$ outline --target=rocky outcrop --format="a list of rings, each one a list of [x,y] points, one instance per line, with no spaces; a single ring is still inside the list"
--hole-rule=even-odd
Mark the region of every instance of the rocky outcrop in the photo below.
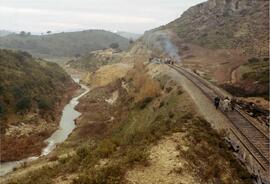
[[[217,8],[223,10],[225,12],[230,11],[235,12],[239,12],[246,9],[250,8],[256,4],[258,2],[255,0],[209,0],[208,2],[210,10],[211,9],[215,9]]]

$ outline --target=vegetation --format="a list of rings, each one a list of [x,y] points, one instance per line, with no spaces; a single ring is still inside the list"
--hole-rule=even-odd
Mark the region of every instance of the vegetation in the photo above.
[[[254,96],[261,96],[267,99],[269,99],[269,63],[270,62],[265,59],[259,58],[250,58],[247,63],[243,65],[238,69],[240,74],[241,74],[241,81],[236,84],[232,85],[227,84],[222,86],[228,91],[236,96],[243,96],[247,97]]]
[[[81,134],[88,129],[98,131],[97,126],[101,126],[100,122],[88,124],[87,125],[89,114],[95,113],[90,110],[86,110],[82,117],[86,122],[82,121],[77,130],[80,144],[72,143],[72,149],[74,149],[74,145],[78,145],[75,153],[59,159],[50,165],[40,169],[19,180],[14,180],[13,184],[21,184],[39,182],[40,184],[51,183],[56,178],[76,175],[72,180],[72,184],[118,184],[125,183],[124,177],[127,170],[131,169],[135,165],[147,166],[149,157],[149,148],[160,139],[164,136],[172,134],[176,132],[186,132],[186,139],[190,148],[186,153],[190,167],[193,161],[188,159],[188,155],[196,158],[194,162],[198,159],[208,164],[205,171],[200,173],[204,166],[193,167],[190,171],[198,173],[198,177],[210,182],[212,178],[216,179],[227,184],[221,176],[231,176],[230,181],[239,180],[239,183],[249,183],[249,176],[237,174],[246,172],[231,155],[224,144],[222,139],[218,133],[211,129],[211,126],[204,120],[193,115],[193,111],[187,95],[173,83],[164,82],[164,92],[162,96],[159,89],[157,93],[136,93],[141,97],[136,97],[134,91],[139,91],[144,88],[151,89],[151,86],[142,87],[153,83],[148,81],[145,85],[135,80],[145,69],[143,65],[139,64],[132,70],[133,75],[128,75],[125,81],[128,82],[131,92],[124,91],[120,91],[120,99],[115,112],[123,116],[112,123],[106,123],[108,128],[103,127],[101,132],[96,135],[93,133]],[[85,97],[84,102],[96,110],[95,114],[97,117],[104,116],[106,107],[101,101],[97,104],[98,97],[105,96],[104,92],[113,90],[119,85],[119,81],[102,88],[97,88],[90,92],[91,96]],[[205,150],[193,151],[194,143],[196,146],[196,150],[200,150],[197,146],[203,142],[207,142],[207,153],[201,153]],[[220,165],[216,164],[213,168],[209,161],[218,160],[223,164],[226,157],[229,157],[228,166]],[[137,107],[138,100],[147,99],[152,96],[152,100],[147,102],[142,109]],[[229,173],[222,174],[224,167],[233,173]],[[144,73],[147,81],[154,80]],[[162,82],[164,77],[159,77]],[[97,110],[102,107],[102,112]],[[139,70],[143,66],[143,71]],[[214,171],[217,169],[218,174]]]
[[[80,70],[89,72],[93,72],[97,70],[102,66],[104,65],[116,63],[122,60],[120,56],[116,54],[116,55],[112,53],[114,51],[111,49],[107,49],[109,50],[91,52],[90,54],[87,54],[80,57],[77,57],[77,59],[68,61],[67,64],[69,67]]]
[[[1,69],[0,78],[0,112],[2,119],[5,118],[7,124],[10,116],[17,115],[23,115],[29,111],[36,112],[38,108],[41,116],[50,117],[49,119],[55,118],[56,114],[52,113],[55,107],[61,100],[62,96],[66,89],[71,83],[71,79],[57,64],[45,62],[46,61],[40,60],[36,61],[32,56],[25,52],[18,52],[6,50],[0,50],[0,71]],[[2,121],[1,126],[4,125]]]
[[[165,26],[158,29],[164,30],[169,29],[175,32],[180,38],[186,42],[193,43],[212,48],[237,48],[249,54],[260,56],[268,56],[269,28],[269,20],[268,13],[269,1],[258,1],[248,4],[250,2],[245,2],[238,6],[238,10],[234,8],[238,2],[236,1],[230,1],[222,3],[214,1],[208,1],[190,8],[179,18]]]
[[[4,37],[0,37],[0,48],[4,48],[20,50],[27,51],[35,56],[48,58],[53,57],[74,57],[77,55],[83,55],[95,50],[100,50],[105,48],[109,48],[111,43],[114,43],[114,46],[118,45],[119,48],[123,50],[127,49],[129,44],[129,40],[118,35],[107,31],[97,30],[90,30],[86,31],[65,33],[51,34],[51,31],[48,31],[46,35],[39,36],[35,35],[31,35],[31,33],[27,33],[23,31],[19,34],[12,34]]]

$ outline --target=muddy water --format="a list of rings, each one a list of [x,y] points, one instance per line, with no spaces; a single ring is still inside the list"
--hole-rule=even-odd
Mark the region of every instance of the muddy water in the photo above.
[[[75,126],[75,119],[79,117],[80,113],[74,109],[79,102],[79,99],[90,91],[90,90],[87,86],[80,84],[83,89],[85,89],[85,91],[80,95],[71,99],[71,101],[64,107],[61,119],[59,126],[59,129],[54,132],[45,142],[47,143],[47,146],[42,150],[42,154],[38,157],[32,157],[17,161],[8,162],[0,164],[0,176],[2,176],[10,172],[15,168],[19,166],[25,162],[32,161],[37,159],[41,156],[44,156],[48,154],[55,148],[57,144],[64,142],[68,137],[70,133],[74,130]],[[74,79],[75,82],[79,83],[79,79]]]

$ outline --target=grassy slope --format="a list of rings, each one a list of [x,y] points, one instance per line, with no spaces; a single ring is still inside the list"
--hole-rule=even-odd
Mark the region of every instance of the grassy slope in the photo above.
[[[19,112],[24,113],[33,110],[37,107],[41,110],[48,111],[53,110],[54,105],[61,100],[61,97],[66,88],[67,84],[71,84],[71,80],[69,76],[56,64],[47,62],[41,60],[37,61],[30,55],[26,53],[22,52],[16,52],[5,50],[0,50],[0,71],[1,69],[0,78],[1,82],[0,86],[1,92],[0,102],[2,109],[2,116],[13,114]],[[25,101],[25,104],[20,104],[21,101]]]
[[[131,91],[140,91],[137,93],[128,93],[121,87],[121,80],[104,87],[95,89],[82,99],[78,109],[83,113],[82,117],[78,120],[78,127],[66,143],[59,148],[58,152],[65,153],[76,148],[76,152],[64,158],[60,158],[56,157],[52,160],[55,165],[47,166],[32,173],[28,174],[28,176],[12,183],[51,183],[54,181],[71,180],[73,184],[110,183],[125,183],[125,172],[138,164],[147,167],[149,156],[148,149],[165,135],[169,135],[175,132],[184,132],[188,149],[184,150],[179,150],[185,157],[188,164],[185,168],[202,183],[208,182],[213,183],[221,180],[224,183],[250,183],[250,177],[229,152],[219,134],[213,130],[207,122],[196,116],[188,95],[173,83],[167,83],[169,77],[163,76],[159,77],[161,88],[164,90],[162,95],[153,98],[152,93],[145,93],[140,90],[144,88],[142,83],[138,90],[136,82],[138,78],[131,74],[127,79]],[[119,90],[120,95],[117,103],[112,106],[108,105],[105,101],[114,90]],[[111,115],[116,118],[111,122],[105,122]],[[139,74],[145,71],[139,70]],[[148,81],[145,77],[143,81]]]
[[[1,132],[0,136],[1,140],[1,161],[15,160],[38,154],[44,145],[43,140],[49,136],[51,132],[55,130],[57,124],[61,113],[63,104],[69,99],[76,87],[74,83],[65,71],[56,64],[47,62],[42,60],[37,60],[27,53],[23,52],[15,52],[8,50],[0,50],[0,106],[0,114]],[[9,131],[10,125],[17,127],[19,132],[13,131]],[[22,133],[26,130],[28,133]],[[22,127],[29,127],[25,129]]]
[[[62,33],[40,36],[34,36],[36,35],[29,36],[25,35],[25,36],[14,34],[3,37],[0,37],[0,48],[6,48],[26,51],[36,56],[43,57],[73,57],[78,54],[81,55],[88,53],[91,51],[105,48],[109,48],[111,43],[119,43],[120,48],[124,50],[128,48],[129,40],[118,35],[107,31],[97,30],[91,30],[87,31]]]

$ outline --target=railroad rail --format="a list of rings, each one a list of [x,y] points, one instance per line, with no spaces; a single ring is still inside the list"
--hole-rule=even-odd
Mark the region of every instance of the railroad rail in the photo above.
[[[224,112],[222,109],[221,111],[230,121],[234,130],[236,130],[242,137],[236,136],[239,140],[249,152],[252,156],[258,163],[262,169],[265,173],[269,173],[269,165],[270,161],[269,156],[269,135],[268,135],[256,126],[256,124],[249,118],[236,106],[236,111]],[[209,100],[213,101],[216,96],[223,98],[226,96],[215,87],[197,75],[192,73],[181,67],[173,65],[168,65],[172,68],[183,75],[189,80],[203,92],[205,96],[207,96]],[[232,132],[236,135],[235,131]]]

